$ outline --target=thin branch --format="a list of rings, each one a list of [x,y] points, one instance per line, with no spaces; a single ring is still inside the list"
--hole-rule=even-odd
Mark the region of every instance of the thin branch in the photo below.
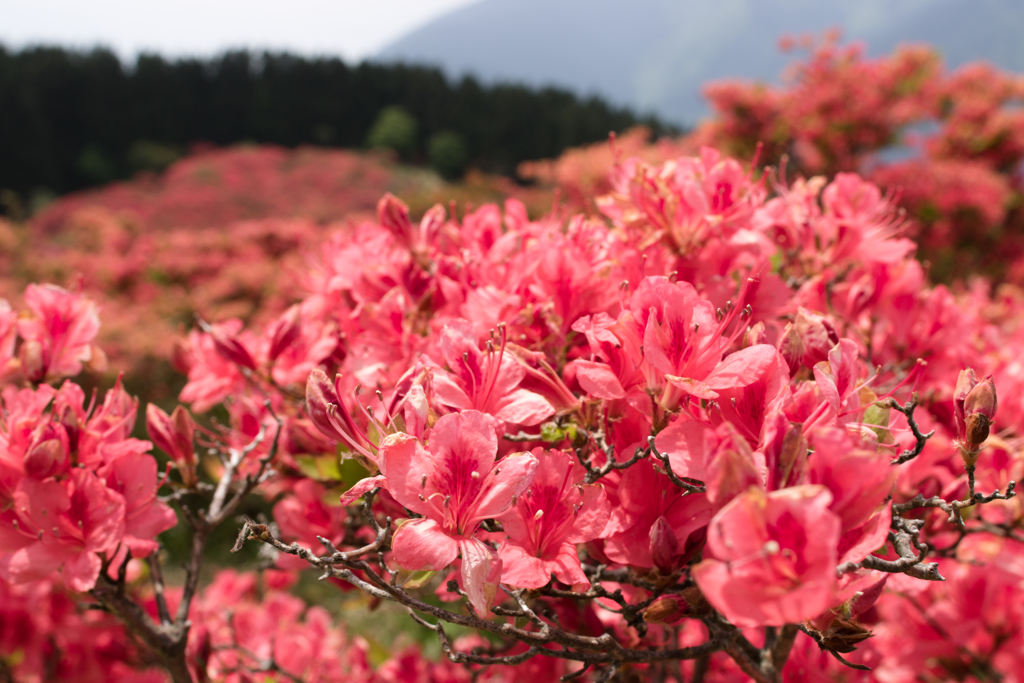
[[[334,577],[350,582],[375,597],[398,603],[422,615],[428,615],[438,620],[520,641],[531,647],[537,647],[540,655],[597,664],[616,664],[632,662],[652,662],[682,659],[694,659],[722,649],[722,644],[713,639],[701,645],[685,648],[661,650],[638,650],[625,648],[609,634],[593,637],[570,633],[545,622],[546,632],[528,631],[509,623],[497,623],[472,614],[467,616],[421,601],[397,586],[389,584],[364,561],[350,557],[345,559],[333,554],[321,558],[295,543],[287,545],[260,529],[251,529],[247,538],[270,544],[280,552],[293,555],[324,571],[324,577]],[[544,646],[552,644],[561,645],[563,649],[552,649]],[[361,571],[368,579],[361,579],[354,571]],[[521,606],[519,611],[528,617],[530,613],[524,611]]]
[[[162,624],[167,624],[171,623],[171,618],[166,600],[164,583],[160,564],[155,550],[147,558],[151,582],[153,589],[159,617]]]
[[[889,399],[887,405],[891,408],[901,413],[905,416],[915,438],[915,446],[911,449],[904,450],[901,454],[892,460],[890,464],[899,465],[909,461],[917,457],[922,452],[927,440],[934,435],[934,430],[923,435],[913,416],[914,410],[918,404],[918,397],[916,391],[909,402],[903,405],[894,399]]]
[[[695,485],[687,482],[677,475],[676,475],[671,466],[668,454],[663,454],[659,452],[655,445],[655,436],[648,436],[649,449],[656,459],[662,462],[667,476],[672,483],[690,493],[704,492],[706,488],[702,485]]]

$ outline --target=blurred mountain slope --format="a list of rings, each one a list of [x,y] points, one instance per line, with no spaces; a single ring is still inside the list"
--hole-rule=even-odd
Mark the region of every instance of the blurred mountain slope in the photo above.
[[[928,42],[943,54],[949,67],[984,58],[1009,71],[1024,71],[1024,3],[1015,0],[717,0],[485,0],[450,13],[409,34],[382,50],[378,59],[436,64],[452,75],[471,73],[487,81],[512,80],[534,85],[553,84],[595,94],[682,123],[694,123],[707,112],[699,91],[707,81],[730,77],[774,81],[792,57],[778,51],[778,38],[841,28],[844,39],[865,41],[870,55],[885,54],[901,42]]]

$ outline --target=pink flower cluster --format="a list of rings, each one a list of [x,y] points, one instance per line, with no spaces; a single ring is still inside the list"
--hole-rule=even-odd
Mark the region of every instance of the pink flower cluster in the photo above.
[[[523,164],[520,173],[558,188],[576,209],[592,210],[594,198],[608,191],[607,171],[625,157],[637,156],[654,165],[711,146],[742,159],[778,165],[782,174],[832,177],[841,172],[858,172],[888,191],[914,219],[919,254],[932,264],[932,278],[947,282],[975,272],[1008,276],[1019,285],[1022,272],[1021,213],[1015,210],[1023,190],[1018,170],[1024,157],[1024,118],[1019,107],[1024,95],[1024,82],[1018,74],[1001,72],[984,63],[968,64],[950,73],[943,70],[939,54],[925,46],[906,46],[889,55],[868,59],[862,45],[840,46],[834,33],[820,42],[783,40],[783,49],[799,46],[810,52],[782,75],[782,87],[728,80],[708,84],[704,90],[715,115],[682,138],[648,143],[642,130],[621,136],[616,144],[569,150],[556,160]]]
[[[709,611],[746,630],[802,624],[812,639],[799,636],[790,667],[824,666],[804,640],[839,654],[863,642],[882,605],[901,598],[883,592],[887,571],[922,585],[941,571],[908,549],[909,537],[957,557],[945,511],[933,507],[909,527],[894,505],[910,506],[916,494],[974,501],[976,483],[1004,490],[1019,473],[1019,456],[1005,436],[985,449],[969,479],[951,443],[958,429],[950,406],[958,373],[967,366],[989,375],[1004,394],[1021,385],[1020,367],[1000,361],[1022,329],[1016,299],[1001,305],[980,288],[960,293],[929,285],[893,202],[854,173],[776,185],[709,148],[655,167],[633,158],[613,168],[610,193],[596,201],[605,219],[549,216],[533,222],[519,203],[482,207],[460,219],[436,206],[415,223],[402,203],[389,195],[379,202],[377,224],[365,223],[328,241],[302,303],[258,334],[229,321],[192,333],[184,357],[191,371],[182,396],[199,411],[224,401],[241,444],[260,428],[281,424],[277,515],[286,538],[354,546],[374,540],[370,528],[348,536],[353,512],[323,503],[324,489],[305,480],[311,458],[322,480],[344,483],[346,506],[374,490],[376,516],[398,519],[386,553],[346,575],[358,583],[372,571],[411,571],[410,590],[451,569],[437,593],[446,600],[466,596],[474,614],[485,617],[525,589],[590,600],[584,614],[627,643],[695,645],[715,635]],[[965,529],[1012,528],[1022,511],[1010,488],[1008,500],[996,500]],[[1021,433],[1024,409],[1002,401],[998,421],[1005,435]],[[357,481],[340,472],[334,451],[359,462],[371,475]],[[865,644],[855,656],[886,671],[879,649]],[[913,424],[902,406],[915,392],[923,399]],[[689,616],[679,633],[662,625]],[[1006,553],[1020,557],[1019,543],[1007,541]],[[629,612],[648,616],[641,632]],[[927,448],[918,432],[935,429]]]
[[[83,611],[72,595],[48,579],[14,586],[0,579],[0,670],[7,680],[30,683],[58,680],[70,683],[92,683],[96,681],[118,680],[128,683],[163,683],[166,679],[160,670],[146,667],[146,655],[128,636],[123,627],[115,618],[97,611]]]
[[[174,347],[172,361],[188,378],[174,411],[146,406],[146,429],[177,470],[160,481],[150,444],[132,437],[138,406],[118,382],[100,403],[64,378],[103,367],[96,306],[79,291],[32,285],[24,293],[25,313],[0,304],[0,670],[33,680],[55,647],[100,676],[160,676],[143,665],[158,661],[174,680],[446,681],[632,677],[671,680],[991,680],[1017,681],[1023,668],[1024,510],[1013,489],[1023,475],[1024,293],[979,279],[936,287],[909,237],[917,227],[898,206],[956,189],[936,210],[954,214],[973,201],[983,223],[1016,220],[1006,205],[1019,182],[1003,167],[1019,158],[1016,117],[1003,110],[1019,94],[1014,81],[977,68],[943,80],[933,57],[914,49],[877,62],[827,44],[798,72],[792,90],[719,89],[720,118],[685,141],[651,150],[638,135],[618,141],[590,167],[588,151],[536,173],[576,184],[572,200],[592,213],[533,216],[517,199],[464,211],[437,205],[417,217],[392,194],[379,201],[375,220],[357,219],[331,236],[296,281],[238,310],[202,320]],[[410,647],[374,670],[365,643],[287,591],[309,564],[337,588],[365,593],[370,607],[405,609],[436,635],[447,662],[432,662]],[[863,163],[923,112],[949,124],[925,144],[930,174],[900,198],[854,172],[889,173]],[[207,542],[235,521],[242,526],[235,550],[258,541],[263,575],[222,571],[199,590]],[[193,537],[182,586],[164,585],[157,536],[181,521]],[[832,174],[791,178],[695,145],[704,138],[749,158],[764,137],[764,155],[792,154],[797,171]],[[216,280],[219,301],[240,290],[221,281],[229,250],[181,275],[181,287]],[[263,254],[292,253],[320,232],[260,231]],[[220,159],[232,189],[278,156]],[[128,631],[66,607],[75,593],[123,619]],[[187,163],[166,180],[216,204],[217,192],[201,193]],[[139,247],[120,281],[138,294],[147,251]],[[449,638],[446,622],[488,634]],[[255,287],[265,269],[238,276]],[[829,112],[853,97],[845,119]],[[978,173],[953,183],[968,161]]]
[[[173,510],[156,499],[157,463],[149,452],[151,444],[131,437],[138,405],[118,382],[97,406],[95,395],[88,404],[81,386],[65,381],[57,390],[46,384],[22,388],[10,383],[2,389],[2,418],[0,422],[0,577],[14,585],[44,579],[59,570],[66,586],[78,592],[92,589],[103,566],[128,552],[134,557],[144,557],[157,549],[156,536],[178,523]],[[99,325],[95,305],[84,296],[49,285],[30,286],[24,295],[30,311],[23,317],[8,309],[4,312],[8,330],[3,351],[9,379],[20,375],[25,380],[39,381],[77,374],[85,363],[100,353],[92,344]]]

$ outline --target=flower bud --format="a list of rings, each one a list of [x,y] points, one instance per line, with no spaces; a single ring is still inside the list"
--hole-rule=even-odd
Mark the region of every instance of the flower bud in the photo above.
[[[686,600],[680,594],[666,594],[655,599],[642,613],[644,621],[648,623],[667,624],[673,624],[691,615],[692,610]]]
[[[424,245],[429,245],[440,231],[446,219],[447,215],[444,206],[436,204],[425,213],[420,223],[419,229],[420,233],[419,237]]]
[[[997,399],[995,386],[992,377],[988,376],[985,380],[977,384],[966,397],[964,404],[965,417],[969,418],[973,415],[984,415],[991,423],[997,410]]]
[[[755,462],[752,449],[743,436],[729,422],[725,422],[716,430],[721,438],[717,451],[707,469],[707,478],[706,483],[708,499],[717,511],[737,496],[745,492],[752,486],[762,486],[763,480]]]
[[[174,340],[171,355],[171,366],[178,372],[186,376],[189,374],[194,363],[191,348],[188,341],[179,337]]]
[[[68,453],[66,441],[60,438],[56,430],[48,430],[53,437],[39,440],[30,447],[23,460],[25,474],[40,480],[60,474],[68,464]]]
[[[828,630],[822,633],[822,644],[828,649],[834,652],[843,653],[853,652],[858,644],[872,636],[872,632],[857,622],[840,618],[836,618]]]
[[[307,380],[306,393],[306,410],[311,420],[320,432],[332,439],[343,443],[347,442],[343,434],[329,417],[329,406],[333,405],[337,406],[340,402],[335,387],[323,370],[316,368],[310,374]]]
[[[679,543],[674,530],[666,518],[661,515],[652,526],[649,534],[652,559],[653,564],[661,574],[666,576],[672,574],[674,567],[674,562],[679,550]]]
[[[68,448],[70,452],[74,452],[78,450],[78,446],[82,430],[81,424],[75,411],[70,405],[64,405],[60,413],[59,421],[66,433],[68,438]]]
[[[34,340],[29,340],[24,342],[20,350],[20,357],[22,369],[25,376],[30,382],[40,382],[45,378],[46,372],[46,361],[45,363],[42,344],[38,341]]]
[[[147,404],[146,417],[148,434],[156,446],[167,453],[178,469],[186,486],[191,486],[196,483],[194,441],[195,424],[191,416],[183,406],[177,406],[171,416],[154,404]]]
[[[979,383],[972,369],[961,371],[954,394],[954,408],[958,431],[957,446],[964,464],[969,468],[975,465],[983,443],[989,436],[992,421],[997,410],[998,404],[995,386],[991,375]]]
[[[830,351],[840,340],[831,322],[825,317],[811,312],[803,308],[799,308],[794,320],[784,332],[778,348],[789,366],[791,375],[796,373],[802,365],[811,368],[817,363],[828,359]]]
[[[764,323],[760,321],[749,328],[744,335],[743,344],[744,348],[760,344],[764,344],[768,343],[768,339],[766,329]]]
[[[256,370],[256,363],[249,351],[235,338],[226,333],[221,326],[215,325],[210,328],[210,334],[215,350],[222,358],[238,365],[252,370]]]
[[[278,356],[298,339],[301,332],[301,307],[297,304],[291,307],[277,320],[270,326],[269,335],[271,339],[268,354],[268,359],[273,362]]]
[[[793,324],[789,323],[786,327],[779,342],[778,350],[788,365],[790,372],[790,376],[795,375],[802,366],[802,363],[806,350],[804,343]]]
[[[403,416],[405,424],[405,432],[418,438],[422,436],[424,431],[428,428],[428,422],[430,415],[429,403],[422,385],[414,384],[410,389],[403,402]]]
[[[377,208],[378,220],[382,226],[390,232],[405,246],[411,246],[411,241],[412,226],[409,217],[409,209],[403,202],[391,193],[387,193],[378,203]]]

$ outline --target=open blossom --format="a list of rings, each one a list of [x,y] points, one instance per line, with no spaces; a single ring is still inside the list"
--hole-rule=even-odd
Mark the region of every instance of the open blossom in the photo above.
[[[693,575],[705,598],[736,626],[778,626],[810,619],[831,606],[836,582],[837,550],[840,532],[840,519],[828,509],[833,497],[825,487],[804,485],[767,493],[756,486],[734,499],[711,520],[708,533],[706,559],[693,568]]]
[[[498,550],[503,566],[502,581],[511,585],[526,588],[539,588],[547,584],[553,575],[560,581],[571,586],[580,584],[589,589],[589,582],[580,565],[576,544],[591,541],[602,535],[609,519],[610,507],[602,485],[581,483],[586,473],[574,457],[560,451],[537,448],[531,453],[538,461],[536,474],[530,487],[503,518],[503,526],[509,538]]]
[[[496,462],[497,445],[496,420],[476,410],[442,416],[431,432],[427,448],[419,440],[401,433],[391,435],[382,440],[378,462],[389,492],[403,506],[423,516],[402,524],[393,537],[394,557],[399,566],[409,569],[440,571],[461,557],[461,578],[473,606],[480,614],[486,614],[495,596],[501,572],[501,561],[491,548],[474,536],[482,521],[504,514],[532,482],[539,461],[530,454],[514,454]]]
[[[167,504],[157,499],[157,462],[148,452],[152,445],[130,437],[138,402],[126,393],[119,382],[107,393],[101,407],[83,407],[84,394],[79,386],[67,382],[57,391],[45,384],[36,389],[3,389],[3,413],[0,417],[0,577],[13,583],[37,582],[60,570],[66,587],[78,592],[93,588],[103,561],[130,550],[135,558],[145,557],[157,548],[156,536],[177,524],[177,516]]]
[[[14,494],[11,508],[0,514],[0,577],[15,584],[44,578],[60,568],[66,586],[77,591],[86,591],[93,587],[101,569],[100,553],[112,553],[125,533],[125,501],[121,495],[107,488],[94,474],[83,469],[74,469],[67,485],[51,480],[40,482],[25,477]]]
[[[157,550],[159,545],[155,537],[177,524],[177,517],[171,508],[157,499],[157,462],[150,454],[140,452],[121,456],[104,468],[107,488],[121,495],[125,503],[123,543],[135,558],[142,558]]]
[[[97,351],[91,346],[100,326],[96,304],[81,294],[69,291],[54,285],[41,285],[29,284],[25,292],[25,302],[34,317],[19,320],[18,327],[19,333],[24,340],[21,351],[23,370],[29,379],[35,381],[76,375],[81,371],[83,363],[89,362]]]
[[[526,376],[526,370],[506,347],[504,330],[497,349],[491,341],[486,352],[480,351],[472,326],[464,320],[454,320],[442,331],[440,344],[442,352],[451,372],[437,371],[434,375],[434,389],[441,404],[460,410],[476,410],[490,414],[505,422],[534,426],[553,413],[554,409],[543,396],[518,386]]]
[[[240,391],[246,382],[237,362],[244,366],[256,367],[245,345],[236,338],[242,326],[241,321],[231,320],[217,326],[218,336],[198,331],[192,331],[189,336],[189,349],[187,355],[189,381],[181,391],[180,400],[192,404],[192,409],[197,412],[205,412],[231,394]]]
[[[625,470],[618,487],[619,503],[606,530],[607,536],[604,545],[604,552],[613,561],[640,567],[655,567],[656,555],[664,552],[658,545],[665,535],[651,532],[663,519],[662,528],[671,529],[669,560],[673,562],[688,552],[692,555],[703,541],[703,531],[711,517],[712,511],[706,495],[701,493],[687,494],[661,474],[657,473],[649,461],[644,461]]]
[[[821,428],[812,433],[810,440],[814,455],[808,459],[805,483],[823,485],[831,492],[833,498],[828,508],[840,518],[841,533],[839,562],[859,561],[884,544],[889,528],[891,514],[887,502],[891,496],[898,472],[890,463],[887,456],[865,448],[845,431],[838,428]]]

